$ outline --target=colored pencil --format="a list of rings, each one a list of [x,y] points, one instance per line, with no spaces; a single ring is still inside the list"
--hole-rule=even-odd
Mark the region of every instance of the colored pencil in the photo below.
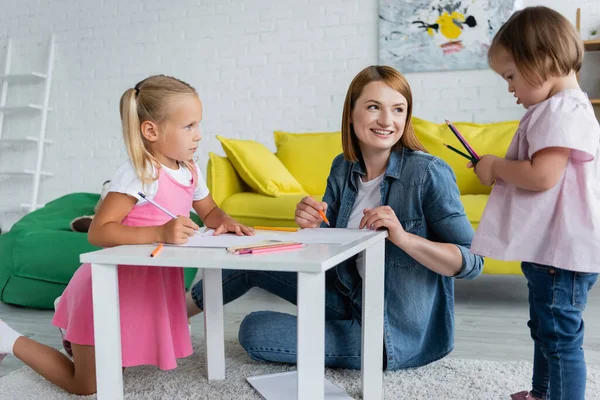
[[[289,227],[276,227],[258,226],[254,226],[254,229],[259,230],[264,230],[281,231],[292,232],[296,232],[300,229],[299,228]]]
[[[227,247],[227,251],[234,254],[239,252],[256,248],[278,247],[289,245],[295,245],[300,243],[290,241],[288,242],[268,241],[259,242],[251,245],[235,246]]]
[[[138,195],[168,215],[173,219],[177,219],[177,216],[170,212],[166,209],[154,201],[148,198],[143,193],[139,192],[138,191]],[[199,231],[195,231],[196,236],[197,235],[201,235]]]
[[[471,161],[471,162],[475,162],[476,160],[471,156],[457,149],[450,145],[444,144],[443,145],[452,151]]]
[[[322,210],[317,210],[324,222],[329,226],[330,226],[330,223],[325,214]],[[312,195],[311,197],[314,199],[314,198]]]
[[[464,138],[452,124],[447,120],[445,120],[446,123],[449,128],[454,134],[463,146],[472,157],[477,161],[478,161],[480,157],[477,154],[468,143]]]
[[[164,246],[161,242],[152,252],[150,255],[150,257],[155,257],[159,255],[162,250]]]
[[[298,244],[278,246],[273,246],[262,248],[257,248],[241,251],[234,254],[241,254],[239,255],[248,254],[257,254],[289,250],[298,249],[303,247],[303,244],[299,243]]]

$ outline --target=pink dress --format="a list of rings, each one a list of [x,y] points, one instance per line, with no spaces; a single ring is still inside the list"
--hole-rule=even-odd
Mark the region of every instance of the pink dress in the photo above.
[[[169,370],[177,367],[176,359],[189,356],[192,352],[191,340],[188,326],[183,272],[183,268],[165,268],[145,266],[134,266],[118,265],[122,353],[123,367],[142,365],[154,365],[163,370]],[[52,323],[56,326],[65,330],[65,339],[72,343],[83,345],[94,345],[94,333],[91,276],[91,265],[86,263],[77,270],[65,290],[57,307]],[[159,171],[158,190],[154,200],[176,215],[189,215],[192,203],[195,181],[189,186],[182,185],[175,181],[166,173]],[[121,223],[130,226],[152,226],[161,225],[169,221],[170,217],[149,202],[133,208]]]

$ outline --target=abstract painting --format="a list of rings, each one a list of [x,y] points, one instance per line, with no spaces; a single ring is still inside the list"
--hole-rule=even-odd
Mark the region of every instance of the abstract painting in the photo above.
[[[521,2],[516,0],[379,0],[379,63],[397,68],[401,73],[412,72],[479,69],[488,68],[487,51],[494,35]]]

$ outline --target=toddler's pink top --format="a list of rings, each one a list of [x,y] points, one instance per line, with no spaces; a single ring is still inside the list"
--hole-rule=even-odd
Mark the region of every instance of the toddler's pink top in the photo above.
[[[187,319],[183,268],[118,265],[118,271],[122,352],[123,366],[154,365],[164,370],[174,369],[177,365],[175,359],[190,356],[192,349]],[[94,333],[91,276],[91,264],[83,264],[75,273],[62,295],[52,322],[55,326],[65,329],[65,338],[70,342],[81,345],[94,345]],[[165,172],[159,172],[158,189],[154,200],[174,214],[188,216],[191,209],[195,182],[188,186],[178,183]],[[170,217],[150,203],[146,203],[133,208],[123,221],[122,225],[135,226],[152,226],[161,225],[169,221]]]
[[[520,122],[517,132],[506,154],[506,160],[531,160],[535,153],[548,147],[560,147],[573,149],[564,174],[553,188],[540,192],[525,190],[498,180],[494,186],[472,243],[471,251],[476,254],[502,260],[527,261],[580,272],[600,272],[600,128],[591,104],[585,93],[578,90],[565,90],[536,105],[530,107]]]

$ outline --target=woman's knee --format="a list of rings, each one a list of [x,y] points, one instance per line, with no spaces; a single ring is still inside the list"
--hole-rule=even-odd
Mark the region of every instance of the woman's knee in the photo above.
[[[271,311],[258,311],[250,314],[245,317],[240,326],[238,338],[240,344],[252,358],[260,360],[266,359],[259,355],[265,352],[289,353],[292,349],[295,353],[296,347],[296,317],[292,315],[288,314]]]
[[[265,323],[271,324],[267,321],[272,312],[268,311],[256,311],[258,312],[253,312],[246,316],[241,322],[238,334],[238,339],[241,346],[247,351],[251,349],[262,347],[270,338],[264,333]]]

